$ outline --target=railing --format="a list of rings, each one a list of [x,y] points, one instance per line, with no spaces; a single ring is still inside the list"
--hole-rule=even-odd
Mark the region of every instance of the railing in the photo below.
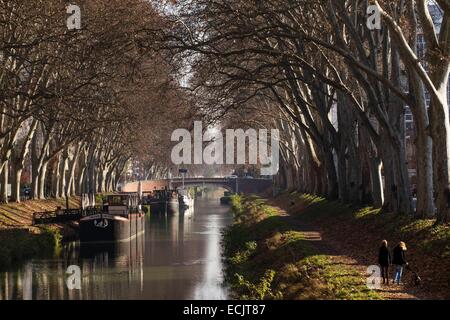
[[[42,224],[59,223],[71,221],[75,221],[80,219],[83,217],[92,215],[97,214],[102,212],[102,207],[90,207],[85,209],[62,209],[54,211],[41,212],[37,212],[33,213],[33,220],[32,224],[35,225]]]

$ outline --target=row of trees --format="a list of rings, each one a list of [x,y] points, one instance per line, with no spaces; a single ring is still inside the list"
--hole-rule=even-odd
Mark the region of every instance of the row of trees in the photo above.
[[[168,129],[160,123],[175,108],[181,108],[186,102],[178,87],[167,58],[151,50],[151,39],[145,29],[156,26],[161,27],[162,21],[161,17],[148,2],[139,0],[90,0],[76,1],[81,9],[81,30],[69,30],[66,23],[68,17],[64,3],[59,0],[0,0],[0,148],[1,201],[8,202],[8,183],[12,186],[11,199],[19,202],[25,166],[31,165],[31,185],[33,198],[58,197],[89,192],[104,192],[116,189],[120,179],[131,162],[151,159],[151,166],[156,165],[162,157],[164,145],[155,141]]]
[[[283,0],[264,1],[252,0],[180,0],[176,1],[112,0],[79,1],[82,29],[68,30],[66,10],[59,0],[0,0],[0,199],[8,202],[7,185],[12,183],[12,199],[19,202],[22,174],[27,164],[31,164],[31,185],[34,198],[114,190],[130,163],[139,171],[140,178],[160,177],[170,172],[170,134],[174,128],[191,126],[193,117],[202,117],[207,125],[221,122],[222,126],[279,128],[282,134],[281,149],[281,170],[276,179],[279,186],[355,203],[367,202],[393,212],[414,213],[419,217],[437,217],[438,222],[448,222],[450,197],[450,134],[447,89],[448,85],[450,42],[449,5],[446,0],[383,1]],[[405,138],[405,112],[407,108],[413,113],[415,154],[417,166],[417,207],[413,206]],[[376,5],[382,17],[382,30],[369,30],[366,24],[368,5]],[[418,38],[427,49],[418,51]],[[189,94],[179,88],[181,83],[189,89]]]
[[[188,62],[194,75],[190,82],[191,90],[203,99],[200,108],[208,118],[220,119],[230,114],[238,117],[249,111],[255,116],[247,118],[249,126],[278,127],[282,132],[281,150],[282,154],[281,172],[276,181],[283,187],[318,194],[354,203],[369,202],[388,211],[415,214],[419,217],[436,217],[438,222],[448,222],[450,198],[450,129],[447,91],[450,59],[450,6],[447,0],[378,1],[330,0],[277,0],[269,1],[247,0],[179,0],[165,13],[170,27],[154,31],[159,38],[160,48],[167,50],[181,61]],[[405,108],[412,110],[414,125],[414,145],[417,164],[417,207],[414,211],[405,144]],[[369,30],[366,24],[369,4],[377,7],[382,19],[382,30]],[[418,39],[423,40],[426,50],[418,53]]]

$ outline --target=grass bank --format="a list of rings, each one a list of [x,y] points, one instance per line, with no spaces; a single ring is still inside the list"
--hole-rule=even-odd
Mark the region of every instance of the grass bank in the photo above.
[[[52,255],[58,248],[63,234],[68,233],[66,230],[71,231],[63,226],[55,225],[36,227],[32,226],[32,217],[34,212],[53,211],[58,207],[65,208],[66,204],[65,199],[49,199],[47,200],[31,200],[18,203],[0,204],[0,270],[4,270],[15,266],[27,259],[39,256],[40,257]],[[77,208],[79,205],[79,198],[69,198],[69,204],[71,208]]]
[[[420,287],[409,287],[418,297],[427,298],[450,299],[450,225],[435,225],[434,219],[418,220],[408,215],[392,213],[383,213],[379,210],[370,207],[356,208],[337,201],[331,201],[315,196],[292,193],[286,194],[275,200],[278,205],[289,203],[288,212],[303,221],[320,226],[322,234],[327,240],[339,243],[342,251],[357,258],[361,262],[368,265],[377,263],[377,249],[383,239],[387,239],[391,248],[400,241],[405,241],[408,247],[407,259],[413,269],[419,273],[423,281]]]
[[[60,229],[55,227],[44,227],[38,228],[32,227],[30,228],[6,228],[0,229],[0,271],[6,270],[19,264],[24,260],[38,256],[51,256],[59,247],[61,239]]]
[[[230,285],[233,298],[240,299],[381,299],[380,295],[373,291],[369,290],[365,284],[365,279],[356,271],[347,265],[336,262],[333,256],[324,254],[316,244],[308,238],[308,235],[293,224],[289,217],[276,208],[268,204],[266,200],[256,197],[233,196],[232,204],[235,220],[234,224],[224,233],[224,251],[226,264],[225,277],[226,282]]]

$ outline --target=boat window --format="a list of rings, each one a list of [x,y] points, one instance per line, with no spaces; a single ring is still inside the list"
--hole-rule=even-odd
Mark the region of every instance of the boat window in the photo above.
[[[117,196],[110,196],[109,198],[108,196],[108,201],[109,205],[121,206],[122,205],[126,206],[128,201],[127,197]]]

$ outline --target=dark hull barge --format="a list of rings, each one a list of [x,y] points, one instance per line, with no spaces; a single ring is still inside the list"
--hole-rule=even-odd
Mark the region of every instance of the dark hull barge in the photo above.
[[[104,208],[103,213],[101,213],[85,217],[80,220],[80,242],[100,242],[123,241],[127,241],[134,238],[145,231],[145,215],[140,209],[138,198],[137,196],[127,194],[125,195],[111,195],[107,197],[107,200],[104,204]]]
[[[177,213],[179,209],[179,205],[178,194],[176,190],[154,190],[148,195],[143,199],[143,204],[149,205],[151,209],[150,208],[151,213],[157,214],[160,213],[164,214],[167,213],[174,214],[172,213]]]

